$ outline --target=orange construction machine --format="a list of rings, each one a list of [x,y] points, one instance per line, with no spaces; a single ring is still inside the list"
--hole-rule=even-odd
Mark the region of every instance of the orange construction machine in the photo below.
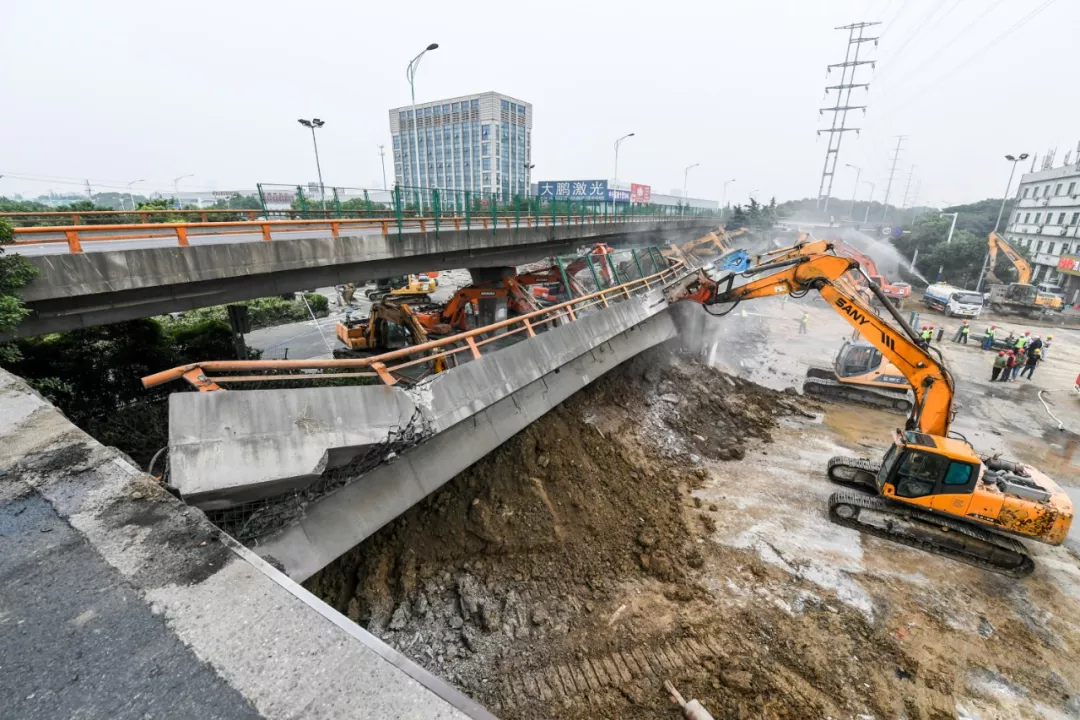
[[[1071,499],[1052,479],[1034,467],[996,456],[979,456],[969,443],[950,428],[954,412],[954,382],[937,350],[922,347],[918,336],[877,284],[870,283],[870,290],[894,321],[895,326],[880,318],[860,294],[849,292],[839,280],[849,272],[862,273],[857,261],[830,254],[794,256],[715,280],[702,270],[691,272],[665,287],[667,301],[689,300],[701,303],[710,314],[721,315],[732,311],[741,301],[787,294],[801,295],[814,289],[908,380],[915,397],[905,428],[896,431],[884,455],[878,460],[838,457],[829,460],[827,474],[832,481],[853,487],[833,494],[829,500],[830,519],[838,524],[1014,577],[1021,577],[1033,571],[1035,565],[1018,537],[1060,546],[1065,540],[1074,515]],[[739,286],[734,286],[735,278],[754,278]]]
[[[910,284],[905,282],[890,283],[887,277],[878,271],[874,260],[851,245],[843,242],[835,242],[835,249],[838,254],[858,261],[868,281],[881,289],[883,294],[899,309],[903,308],[903,302],[911,296],[912,288]]]

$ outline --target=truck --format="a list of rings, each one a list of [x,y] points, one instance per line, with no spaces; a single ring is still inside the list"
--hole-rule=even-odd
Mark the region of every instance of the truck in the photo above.
[[[961,317],[974,318],[978,317],[983,307],[983,298],[981,293],[951,286],[944,283],[936,283],[928,286],[924,292],[922,303],[928,307],[941,311],[948,317],[957,316]]]

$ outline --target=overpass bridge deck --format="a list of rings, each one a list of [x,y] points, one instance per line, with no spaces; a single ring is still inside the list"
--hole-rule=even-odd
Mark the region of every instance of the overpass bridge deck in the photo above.
[[[20,335],[36,335],[116,322],[285,293],[420,272],[501,267],[526,264],[554,254],[564,254],[581,245],[602,242],[618,246],[663,244],[695,237],[716,224],[712,217],[629,216],[610,223],[591,215],[502,217],[484,227],[482,219],[470,218],[461,228],[421,218],[398,234],[395,224],[383,232],[382,221],[290,221],[259,223],[213,223],[198,235],[195,223],[181,226],[156,225],[138,231],[152,236],[116,240],[108,226],[78,226],[50,239],[63,252],[28,256],[39,274],[21,293],[31,313],[20,326]],[[25,248],[24,236],[46,236],[56,228],[18,228],[15,249]],[[233,228],[248,235],[220,234]],[[86,251],[96,245],[118,249]]]

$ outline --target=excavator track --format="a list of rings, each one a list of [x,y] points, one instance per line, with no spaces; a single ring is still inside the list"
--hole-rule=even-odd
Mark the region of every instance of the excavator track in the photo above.
[[[835,456],[828,461],[827,470],[828,479],[832,482],[844,486],[856,488],[867,488],[876,492],[876,477],[882,463],[865,459],[840,456]]]
[[[1020,542],[953,518],[921,510],[877,496],[844,489],[829,497],[829,516],[831,521],[839,525],[1015,578],[1025,577],[1034,570],[1034,562]]]
[[[834,379],[809,373],[804,381],[803,390],[805,394],[825,399],[847,401],[900,413],[908,413],[913,405],[909,391],[897,392],[848,383],[842,383]]]

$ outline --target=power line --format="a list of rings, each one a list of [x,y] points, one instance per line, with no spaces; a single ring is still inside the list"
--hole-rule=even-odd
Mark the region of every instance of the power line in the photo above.
[[[912,40],[919,36],[919,33],[922,28],[933,16],[933,11],[908,37],[898,49],[891,55],[882,61],[876,71],[874,81],[880,81],[885,71],[886,67],[892,67],[895,59],[901,56],[902,52]],[[941,16],[937,18],[936,22],[941,23],[964,0],[954,0],[953,4],[949,6]],[[948,43],[942,45],[937,52],[940,52],[941,48],[951,45],[957,36],[953,36]]]
[[[895,0],[889,0],[877,16],[880,20],[884,18],[885,14],[892,5]]]
[[[891,54],[881,62],[874,79],[879,81],[885,68],[891,65],[892,61],[901,56],[903,51],[915,38],[919,37],[922,29],[946,3],[935,3],[930,10],[907,35],[901,45]],[[953,3],[939,20],[943,19],[961,0],[953,0]]]
[[[892,27],[897,20],[911,4],[911,0],[903,0],[902,4],[897,9],[896,13],[886,22],[882,17],[882,22],[885,24],[886,28],[885,32],[888,32],[888,28]]]
[[[907,77],[912,78],[917,76],[917,72],[932,61],[946,49],[951,47],[955,47],[955,41],[961,37],[982,20],[991,12],[1003,3],[1006,0],[996,0],[974,19],[964,27],[951,37],[949,41],[941,45],[934,53],[921,63],[906,73]],[[880,79],[880,74],[875,79]]]
[[[959,64],[933,81],[923,85],[915,92],[910,94],[899,101],[895,101],[885,106],[886,111],[904,105],[915,96],[924,96],[927,90],[934,87],[947,78],[965,67],[972,61],[988,49],[996,45],[1020,28],[1055,2],[1057,0],[1046,0],[1043,4],[1031,11],[987,44],[968,57]]]

